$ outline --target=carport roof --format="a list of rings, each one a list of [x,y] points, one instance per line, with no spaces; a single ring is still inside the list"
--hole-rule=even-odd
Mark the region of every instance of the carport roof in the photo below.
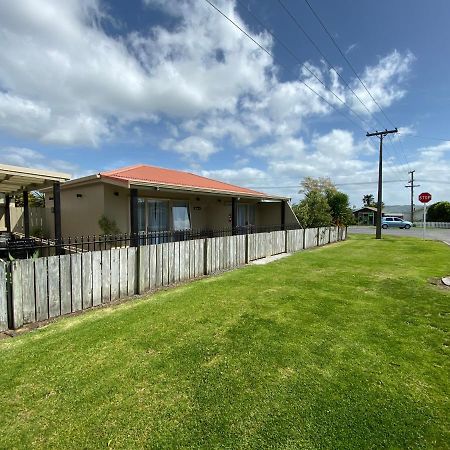
[[[32,191],[49,187],[56,181],[63,182],[69,180],[70,176],[69,174],[43,170],[39,169],[0,164],[0,193],[10,195],[14,195],[24,190]]]

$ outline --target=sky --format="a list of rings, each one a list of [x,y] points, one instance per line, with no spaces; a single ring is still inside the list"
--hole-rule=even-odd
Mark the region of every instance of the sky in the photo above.
[[[304,0],[210,0],[216,7],[236,23],[248,37],[204,0],[15,0],[0,0],[0,162],[62,171],[76,177],[140,163],[188,171],[270,193],[288,196],[298,202],[299,182],[305,177],[328,177],[350,197],[351,206],[360,207],[364,194],[377,194],[378,139],[365,137],[366,132],[397,127],[400,133],[384,139],[384,203],[389,204],[409,204],[410,190],[405,188],[411,170],[415,170],[416,192],[429,191],[435,201],[450,200],[450,140],[450,66],[448,46],[450,39],[450,2],[441,0],[426,3],[420,0],[372,0],[308,0],[317,17]],[[322,28],[318,16],[330,34]]]

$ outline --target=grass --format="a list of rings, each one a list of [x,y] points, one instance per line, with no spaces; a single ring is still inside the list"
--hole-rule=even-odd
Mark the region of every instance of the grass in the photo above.
[[[64,319],[21,337],[0,341],[0,448],[246,448],[292,449],[297,448],[450,448],[449,419],[450,364],[449,359],[450,292],[429,283],[430,278],[450,274],[450,248],[442,243],[384,236],[383,242],[359,235],[337,245],[300,253],[266,266],[253,266],[158,293],[144,299]]]

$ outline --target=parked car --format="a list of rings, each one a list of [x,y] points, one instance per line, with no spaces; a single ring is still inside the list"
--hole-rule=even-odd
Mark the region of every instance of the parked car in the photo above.
[[[392,227],[391,228],[395,227],[403,229],[409,229],[413,226],[412,222],[407,221],[396,217],[383,217],[382,220],[382,228],[385,229]]]

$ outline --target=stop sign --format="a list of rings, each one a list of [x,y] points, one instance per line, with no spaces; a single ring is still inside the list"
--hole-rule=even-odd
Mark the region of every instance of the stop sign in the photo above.
[[[432,198],[431,194],[427,192],[426,192],[419,194],[419,201],[423,203],[428,203]]]

